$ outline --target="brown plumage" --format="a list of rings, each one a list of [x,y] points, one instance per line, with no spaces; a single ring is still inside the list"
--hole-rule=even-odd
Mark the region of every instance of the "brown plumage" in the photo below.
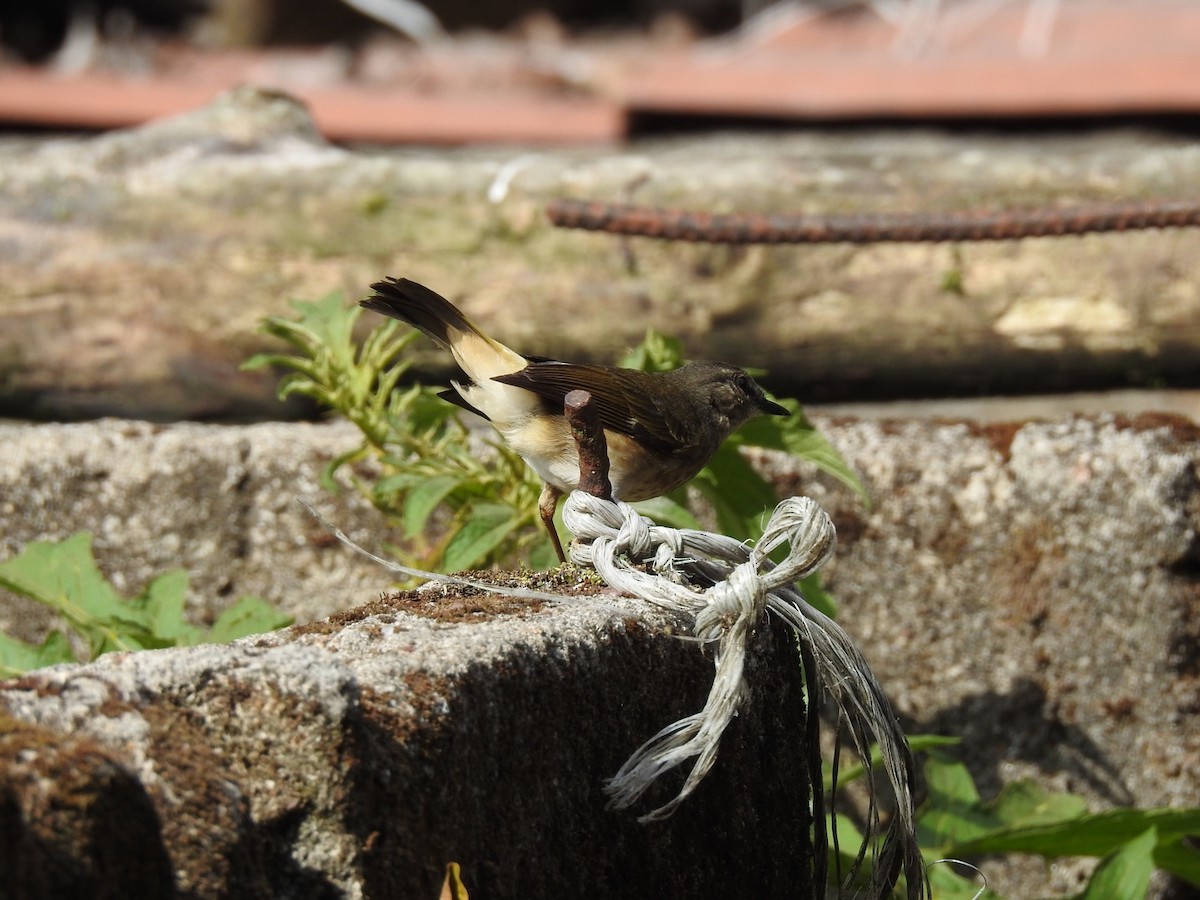
[[[487,336],[451,303],[428,288],[409,280],[391,278],[371,285],[375,293],[360,305],[414,326],[450,352],[469,379],[441,396],[488,419],[506,442],[536,470],[545,484],[538,508],[561,560],[566,560],[552,521],[558,498],[578,485],[579,469],[577,451],[563,412],[564,398],[570,390],[583,389],[592,395],[607,439],[614,498],[633,502],[661,495],[688,481],[706,464],[729,434],[749,419],[762,413],[788,415],[787,409],[767,399],[761,389],[742,369],[720,362],[695,362],[664,374],[523,356]]]

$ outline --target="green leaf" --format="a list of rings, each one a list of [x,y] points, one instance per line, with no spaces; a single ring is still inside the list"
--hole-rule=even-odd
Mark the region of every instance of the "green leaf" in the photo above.
[[[925,768],[930,793],[918,816],[918,834],[925,856],[970,857],[987,854],[1026,853],[1051,858],[1062,856],[1112,856],[1104,876],[1080,898],[1143,896],[1142,877],[1153,865],[1200,885],[1200,854],[1183,844],[1183,837],[1200,832],[1200,809],[1118,809],[1088,815],[1083,799],[1074,795],[1049,793],[1029,781],[1010,783],[992,803],[983,804],[964,766],[932,754]],[[1152,831],[1159,839],[1153,842],[1145,836]],[[1138,843],[1138,849],[1122,850],[1132,843]],[[1129,894],[1126,884],[1132,884],[1136,890]]]
[[[147,613],[149,630],[154,637],[162,639],[161,646],[191,645],[199,638],[200,630],[188,624],[184,618],[184,610],[188,575],[185,570],[177,569],[159,575],[148,584],[140,597],[133,600]]]
[[[751,420],[741,427],[736,435],[744,444],[783,451],[811,463],[851,488],[869,508],[871,502],[868,492],[858,476],[827,438],[812,425],[798,402],[790,398],[773,398],[791,412],[791,416],[761,416]]]
[[[470,506],[464,516],[465,522],[453,535],[447,545],[443,555],[443,567],[450,572],[467,570],[483,562],[488,556],[523,520],[510,506],[481,503]]]
[[[459,408],[439,396],[440,389],[419,386],[415,386],[408,401],[406,411],[406,427],[418,433],[437,431],[448,426],[457,426],[455,430],[465,435],[465,429],[460,426],[457,419]]]
[[[798,586],[803,597],[808,603],[831,619],[836,619],[838,609],[836,601],[824,588],[820,572],[814,572],[799,581]]]
[[[292,617],[282,613],[276,607],[257,597],[245,596],[222,612],[205,638],[205,642],[222,643],[246,636],[275,630],[287,626],[293,621]]]
[[[61,663],[73,663],[78,661],[75,656],[66,637],[59,631],[53,631],[39,644],[32,644],[0,633],[0,678],[12,677],[34,669]]]
[[[530,549],[528,558],[530,568],[536,570],[544,570],[552,568],[559,564],[556,552],[548,537],[545,537],[536,541]],[[564,550],[568,549],[564,543]],[[560,535],[565,536],[560,530]]]
[[[641,345],[633,349],[617,364],[621,367],[653,372],[661,372],[670,371],[680,367],[684,363],[681,340],[664,335],[652,329],[648,329]]]
[[[856,854],[863,841],[862,833],[847,815],[835,815],[831,813],[826,815],[826,823],[829,851],[828,876],[831,884],[846,879],[853,865]],[[869,868],[865,871],[861,870],[853,886],[863,890],[869,882]]]
[[[1062,793],[1048,793],[1033,781],[1027,779],[1005,785],[998,796],[989,806],[998,821],[1006,825],[1027,827],[1076,819],[1087,812],[1086,801],[1080,796]]]
[[[908,736],[909,749],[914,753],[924,752],[940,747],[957,745],[962,742],[959,737],[929,734]],[[866,767],[860,763],[855,765],[840,767],[838,780],[839,788],[863,777],[866,772]],[[877,744],[872,744],[870,754],[872,768],[878,768],[882,763],[882,754]],[[824,788],[827,792],[832,791],[831,769],[827,763],[822,765],[825,770]]]
[[[454,475],[421,478],[407,490],[403,503],[403,527],[407,536],[412,537],[422,532],[431,513],[444,499],[462,483],[462,479]]]
[[[71,626],[88,640],[93,657],[114,650],[144,649],[151,635],[146,614],[122,599],[98,569],[92,554],[90,533],[80,532],[60,542],[31,542],[16,556],[0,564],[0,586],[44,605],[61,614]]]
[[[967,768],[963,763],[937,754],[931,754],[926,766],[926,777],[931,804],[950,806],[965,806],[978,805],[981,799]]]
[[[639,513],[653,520],[656,524],[679,529],[701,529],[701,524],[685,505],[669,495],[656,498],[632,504]],[[686,491],[680,490],[680,495],[686,495]]]
[[[358,446],[347,450],[337,455],[324,466],[318,477],[318,481],[322,488],[335,495],[340,493],[341,487],[335,477],[337,472],[344,466],[357,462],[368,455],[369,445],[365,442]]]
[[[0,564],[0,585],[59,613],[75,631],[88,640],[91,659],[114,650],[132,650],[187,645],[197,643],[204,632],[186,623],[183,614],[188,574],[182,570],[168,571],[151,580],[140,594],[128,601],[121,597],[98,570],[92,555],[90,534],[80,533],[60,542],[31,542],[16,556]],[[53,631],[41,645],[33,645],[0,634],[0,676],[55,663],[76,661],[65,635]],[[291,620],[260,600],[245,598],[221,616],[211,633],[219,640],[279,627]]]
[[[950,853],[946,848],[986,832],[997,824],[995,820],[983,807],[973,781],[965,765],[931,752],[925,768],[929,796],[918,817],[918,839],[923,847],[938,848],[941,856],[962,856],[962,852]]]
[[[122,600],[96,566],[91,547],[92,536],[86,532],[80,532],[59,542],[32,541],[18,555],[0,564],[0,584],[10,590],[61,612],[77,605],[94,615],[112,615],[122,610]]]
[[[1104,856],[1151,828],[1156,828],[1161,840],[1169,840],[1200,833],[1200,808],[1156,808],[1143,810],[1133,809],[1116,809],[1086,815],[1055,823],[999,828],[960,842],[954,848],[953,855],[992,853],[1031,853],[1050,858],[1062,856]]]
[[[997,896],[989,890],[984,890],[981,895],[982,877],[979,872],[945,859],[929,861],[927,870],[933,897],[939,900],[996,900]],[[904,896],[903,892],[897,891],[895,896]]]
[[[981,849],[997,836],[1029,835],[1043,827],[1074,829],[1087,811],[1084,799],[1074,795],[1048,793],[1031,781],[1016,782],[1005,787],[997,798],[989,803],[982,803],[967,769],[963,764],[933,753],[926,764],[926,778],[929,790],[928,797],[918,816],[918,834],[922,845],[943,856],[971,856],[988,850]],[[1041,849],[1021,852],[1042,853]]]
[[[1087,888],[1080,896],[1080,900],[1110,900],[1114,898],[1133,900],[1145,897],[1154,868],[1153,850],[1157,842],[1157,830],[1151,827],[1123,845],[1120,849],[1103,860],[1090,878]]]
[[[239,368],[243,371],[252,371],[277,364],[283,358],[278,354],[260,353],[252,356],[241,364]]]
[[[406,461],[385,457],[383,462],[394,467],[402,467],[400,471],[386,476],[376,481],[372,488],[372,493],[377,497],[385,497],[389,495],[401,494],[406,492],[429,477],[427,473],[410,468],[403,468],[411,465]]]
[[[998,900],[997,895],[987,889],[980,895],[981,881],[979,874],[944,859],[934,864],[936,858],[926,855],[927,869],[933,896],[937,900],[977,900]],[[863,835],[846,815],[837,815],[838,854],[834,854],[833,833],[834,815],[826,814],[826,822],[830,851],[828,874],[830,886],[835,883],[839,869],[834,867],[840,864],[840,875],[844,879],[852,866],[857,850],[862,845]],[[870,877],[872,858],[868,855],[863,868],[851,886],[850,895],[856,887],[860,893],[866,891]],[[900,898],[906,896],[904,878],[889,897]],[[948,739],[937,736],[925,736],[938,743]],[[965,874],[959,874],[959,870],[965,870]]]
[[[765,517],[777,502],[775,491],[750,465],[732,442],[727,442],[714,455],[708,464],[697,476],[693,484],[712,505],[716,514],[719,530],[728,535],[740,539],[753,539],[761,535]]]
[[[315,301],[292,300],[291,304],[297,315],[295,322],[285,321],[280,324],[290,332],[310,333],[319,344],[336,355],[342,357],[341,362],[348,362],[350,349],[352,345],[351,335],[354,324],[361,312],[361,308],[356,305],[348,305],[340,292],[334,291]]]
[[[1191,845],[1185,844],[1185,837],[1177,835],[1166,839],[1160,839],[1154,853],[1154,859],[1157,867],[1200,888],[1200,849],[1194,846],[1195,835],[1189,836],[1188,840],[1194,843]]]

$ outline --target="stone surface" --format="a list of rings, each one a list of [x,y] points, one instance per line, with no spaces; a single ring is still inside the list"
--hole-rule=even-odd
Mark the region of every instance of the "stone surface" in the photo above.
[[[1200,655],[1197,527],[1200,522],[1200,431],[1186,418],[1149,414],[1016,423],[816,418],[817,424],[862,476],[874,500],[870,510],[825,476],[776,454],[755,458],[785,492],[811,495],[830,512],[839,530],[839,548],[825,575],[840,605],[840,621],[861,647],[896,704],[908,732],[959,735],[965,759],[985,796],[1018,777],[1083,794],[1095,810],[1114,805],[1193,805],[1200,794]],[[354,441],[345,426],[147,426],[105,421],[91,425],[18,427],[4,432],[0,495],[13,511],[6,514],[6,553],[44,528],[57,537],[79,527],[104,535],[101,564],[133,585],[170,564],[192,567],[194,611],[214,610],[250,585],[307,619],[365,599],[379,591],[388,575],[319,540],[322,532],[294,504],[293,495],[311,496],[369,547],[388,538],[379,522],[346,494],[338,501],[316,493],[317,460]],[[260,654],[312,654],[308,679],[326,678],[334,657],[373,691],[393,691],[396,673],[377,674],[382,657],[359,660],[359,637],[337,637],[346,622],[369,622],[386,634],[374,611],[313,624],[318,648],[301,631],[212,653],[197,680],[212,703],[225,696],[226,670],[263,669]],[[1064,895],[1079,889],[1080,866],[990,860],[988,879],[1003,897]],[[84,687],[96,670],[106,679],[133,668],[149,680],[155,653],[37,677]],[[638,638],[628,651],[652,677],[637,690],[674,695],[679,677],[661,668],[659,642]],[[575,651],[538,660],[550,640],[529,642],[528,664],[556,684],[576,678]],[[587,693],[570,702],[619,705],[626,687],[586,677]],[[645,721],[611,748],[613,763],[655,729]],[[454,632],[462,663],[479,655],[471,627]],[[535,712],[544,701],[541,687],[502,702]],[[305,833],[316,820],[293,810],[276,825]],[[496,702],[486,678],[463,717]],[[41,727],[63,728],[58,712],[21,715]],[[244,746],[289,725],[274,724],[243,734]],[[443,633],[420,626],[405,652],[426,654],[414,637]],[[521,740],[540,744],[543,725],[531,724]],[[9,603],[4,621],[20,623],[27,613]],[[107,694],[99,691],[78,703],[102,708]],[[266,674],[251,695],[280,689]],[[594,627],[607,632],[611,601]],[[592,777],[609,774],[607,756]],[[228,486],[245,482],[241,500]],[[428,861],[431,873],[447,860]]]
[[[276,94],[239,91],[196,113],[90,139],[8,139],[0,147],[0,414],[55,418],[116,414],[157,419],[278,416],[270,375],[238,372],[237,364],[266,343],[255,327],[263,315],[287,313],[288,298],[314,299],[336,289],[355,299],[383,274],[413,276],[463,304],[472,316],[522,352],[610,362],[652,327],[682,337],[689,355],[767,367],[771,387],[806,398],[1002,393],[1163,382],[1193,382],[1200,298],[1193,264],[1200,242],[1194,230],[978,244],[736,249],[617,238],[553,229],[541,213],[549,198],[572,196],[719,211],[901,211],[1059,205],[1094,200],[1190,195],[1200,177],[1200,154],[1192,141],[1130,130],[1058,136],[949,135],[931,131],[719,135],[640,142],[622,150],[425,149],[351,150],[322,143],[300,107]],[[424,363],[445,375],[446,358],[429,350]]]
[[[1030,776],[1047,788],[1082,794],[1095,809],[1117,806],[1194,806],[1200,793],[1200,576],[1200,481],[1200,430],[1187,419],[1150,414],[1134,418],[1103,416],[1021,424],[843,420],[820,424],[868,484],[875,506],[867,511],[846,490],[776,457],[764,461],[787,491],[807,493],[826,506],[839,530],[839,551],[826,571],[826,586],[840,602],[839,620],[859,644],[899,710],[907,732],[955,735],[983,796],[994,795],[1004,783]],[[990,885],[1004,898],[1079,892],[1087,867],[1009,859],[985,864]]]
[[[446,862],[458,861],[472,895],[501,898],[718,896],[809,896],[804,780],[793,754],[803,739],[802,683],[789,633],[761,631],[747,671],[757,687],[724,741],[718,767],[682,809],[664,823],[640,825],[634,812],[608,810],[602,784],[637,746],[667,723],[701,708],[713,667],[695,645],[665,634],[662,621],[630,601],[559,583],[565,602],[548,605],[422,592],[399,595],[322,623],[224,645],[106,656],[92,665],[43,670],[0,688],[0,772],[0,826],[26,862],[6,865],[6,897],[165,896],[164,882],[186,897],[436,897]]]
[[[103,420],[94,423],[32,426],[0,424],[0,519],[0,554],[7,559],[31,540],[60,540],[78,531],[90,531],[97,564],[124,596],[134,595],[154,576],[174,567],[189,571],[189,608],[194,619],[207,622],[242,595],[261,596],[304,621],[355,605],[388,587],[391,577],[377,565],[346,551],[296,500],[306,498],[351,536],[369,529],[376,550],[401,536],[384,528],[377,512],[340,477],[341,490],[336,495],[319,486],[320,475],[331,459],[358,446],[360,433],[346,422],[323,425],[267,423],[242,427],[183,424],[167,427],[120,420]],[[0,631],[29,639],[38,635],[49,621],[41,609],[1,592]]]
[[[1200,731],[1186,726],[1200,707],[1200,643],[1196,634],[1200,433],[1188,420],[1148,416],[1130,420],[1108,417],[1023,424],[844,422],[827,430],[869,486],[876,505],[868,512],[841,488],[804,477],[790,484],[824,504],[839,528],[839,550],[826,571],[828,585],[841,602],[840,621],[857,638],[900,709],[918,729],[959,734],[978,765],[976,776],[987,791],[1020,774],[1035,774],[1100,801],[1143,805],[1191,803],[1200,791]]]

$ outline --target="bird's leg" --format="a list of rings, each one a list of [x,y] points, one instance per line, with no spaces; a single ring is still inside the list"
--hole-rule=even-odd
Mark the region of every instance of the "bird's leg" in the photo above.
[[[562,494],[561,490],[546,482],[539,497],[538,508],[542,521],[551,539],[559,560],[562,564],[567,561],[561,542],[554,525],[554,517],[558,502]]]

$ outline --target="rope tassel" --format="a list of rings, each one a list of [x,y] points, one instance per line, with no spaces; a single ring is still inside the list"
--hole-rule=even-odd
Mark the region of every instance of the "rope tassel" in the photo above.
[[[667,818],[692,793],[714,764],[721,736],[748,694],[744,668],[749,640],[768,610],[790,625],[801,641],[810,716],[815,716],[823,691],[833,699],[865,766],[870,767],[870,744],[878,741],[885,771],[895,796],[896,810],[884,834],[873,790],[870,798],[864,842],[849,876],[856,874],[870,844],[876,848],[870,893],[882,897],[904,872],[910,897],[926,896],[927,883],[916,841],[912,791],[914,762],[890,704],[866,662],[843,629],[804,600],[794,583],[817,570],[834,552],[837,534],[827,514],[810,498],[791,498],[779,503],[756,546],[749,547],[729,537],[702,531],[663,528],[640,516],[631,506],[575,491],[564,504],[564,524],[576,536],[569,553],[575,564],[593,566],[609,586],[639,597],[688,621],[696,639],[715,648],[715,677],[703,710],[664,728],[634,752],[606,786],[615,807],[630,807],[663,773],[694,759],[691,769],[675,799],[639,818],[644,822]],[[825,857],[823,801],[818,765],[813,790],[813,816],[817,822],[814,855]],[[777,565],[768,556],[786,544],[787,557]]]

